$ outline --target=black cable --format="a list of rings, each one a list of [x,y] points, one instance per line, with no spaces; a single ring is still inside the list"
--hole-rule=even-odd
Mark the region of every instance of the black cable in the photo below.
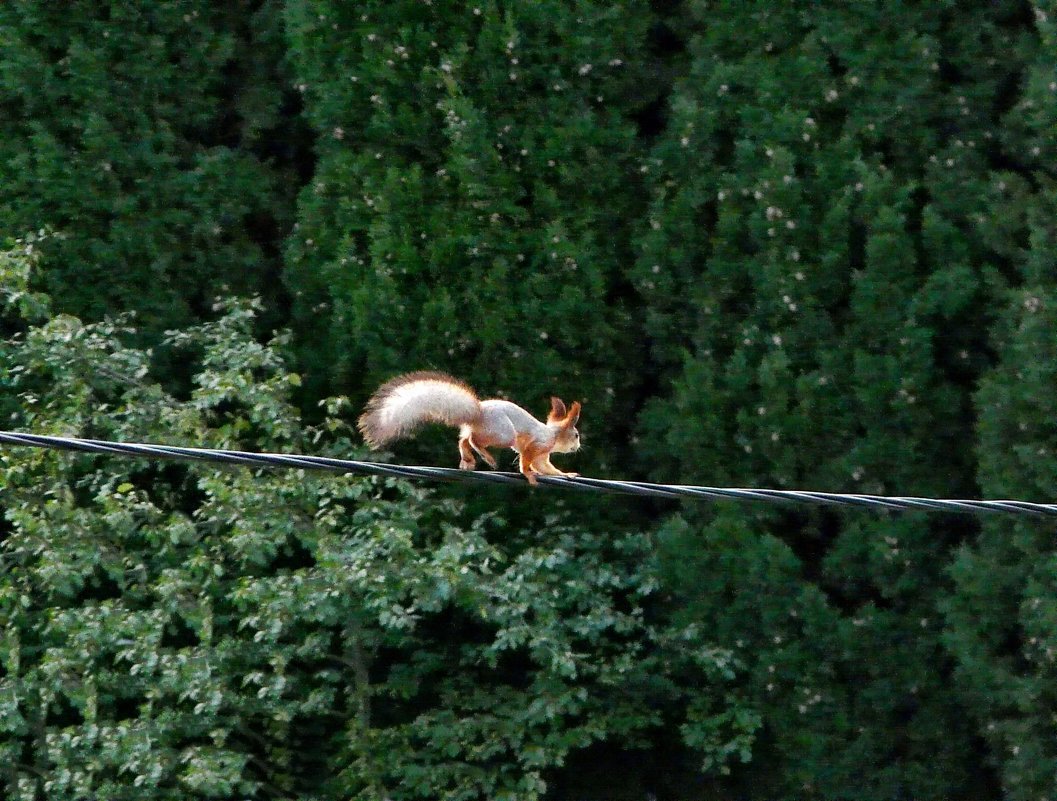
[[[0,431],[0,442],[16,445],[135,457],[172,459],[273,468],[297,468],[346,473],[525,486],[526,482],[521,474],[490,471],[466,471],[449,468],[395,465],[383,463],[310,456],[116,442]],[[1040,516],[1057,516],[1057,505],[1010,500],[964,500],[783,490],[674,485],[577,477],[569,478],[538,476],[539,483],[544,486],[583,491],[656,497],[716,500],[721,499],[778,503],[863,507],[894,510],[940,511],[962,513],[1004,513]]]

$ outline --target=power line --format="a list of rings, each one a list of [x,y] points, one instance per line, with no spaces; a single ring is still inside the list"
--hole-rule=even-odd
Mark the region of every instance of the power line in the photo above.
[[[520,474],[490,471],[466,471],[449,468],[395,465],[384,463],[311,456],[119,442],[0,431],[0,442],[7,444],[152,459],[168,459],[272,468],[289,468],[384,476],[525,486],[526,482]],[[582,491],[680,499],[758,501],[785,504],[864,507],[877,509],[930,511],[979,514],[1002,513],[1057,517],[1057,505],[1010,500],[967,500],[783,490],[676,485],[579,477],[569,478],[538,476],[541,486]]]

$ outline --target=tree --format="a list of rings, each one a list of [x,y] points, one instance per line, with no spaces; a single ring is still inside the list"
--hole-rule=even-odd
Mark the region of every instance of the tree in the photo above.
[[[319,136],[319,164],[312,183],[301,195],[298,227],[288,246],[287,284],[295,300],[296,331],[314,379],[362,398],[381,381],[408,369],[431,368],[454,372],[484,392],[544,404],[549,393],[567,393],[587,402],[594,420],[629,418],[642,363],[629,308],[623,265],[631,260],[629,223],[637,217],[643,171],[633,115],[651,98],[644,44],[650,18],[646,4],[482,2],[479,7],[414,2],[288,3],[286,13],[293,63],[311,123]]]
[[[1006,113],[1003,143],[1010,156],[988,186],[995,212],[984,232],[1011,281],[999,298],[1002,310],[992,333],[998,363],[982,378],[975,400],[979,418],[976,445],[980,486],[989,497],[1053,498],[1054,455],[1057,444],[1053,387],[1057,362],[1053,332],[1057,311],[1057,282],[1053,268],[1057,245],[1055,185],[1049,165],[1057,146],[1053,98],[1057,88],[1050,66],[1057,29],[1049,15],[1039,8],[1033,18],[1038,37],[1024,40],[1015,53],[1024,64],[1020,83],[1024,89]],[[1004,797],[1020,800],[1052,796],[1057,790],[1055,774],[1054,719],[1057,702],[1053,689],[1057,641],[1054,636],[1057,589],[1054,585],[1055,553],[1052,528],[1039,521],[986,521],[978,537],[959,551],[951,570],[957,590],[947,602],[948,644],[958,663],[957,682],[981,734],[991,747],[991,761],[1001,777]]]
[[[658,477],[686,482],[949,496],[974,493],[972,385],[988,362],[984,346],[1000,279],[989,231],[1006,213],[993,203],[991,164],[1001,153],[1002,106],[1029,53],[1034,33],[1015,8],[990,3],[939,13],[934,8],[902,9],[701,3],[688,5],[689,77],[676,83],[668,129],[656,146],[648,227],[644,226],[634,280],[649,310],[647,330],[672,392],[651,401],[642,420],[642,450]],[[946,798],[990,794],[992,781],[976,767],[977,741],[962,700],[950,691],[954,665],[944,646],[940,609],[954,589],[944,571],[955,547],[975,534],[963,520],[763,510],[698,518],[669,527],[665,573],[679,619],[713,620],[726,647],[744,641],[752,696],[764,723],[754,762],[770,766],[743,774],[750,793],[763,797]]]
[[[640,743],[674,727],[711,773],[748,756],[757,719],[730,688],[738,663],[697,628],[658,626],[643,611],[656,586],[646,535],[587,531],[558,515],[538,529],[522,530],[492,515],[469,518],[456,501],[403,481],[152,463],[40,450],[5,449],[0,455],[5,520],[0,540],[0,782],[12,798],[274,798],[542,798],[548,776],[574,752],[602,739]],[[29,264],[38,243],[30,240],[0,257],[0,287],[9,325],[22,331],[0,347],[0,395],[16,403],[20,429],[122,440],[158,440],[348,455],[356,452],[332,399],[320,428],[304,427],[289,398],[299,379],[282,365],[282,338],[260,344],[252,335],[257,303],[220,302],[216,320],[170,333],[164,344],[194,360],[193,390],[183,399],[167,394],[150,376],[151,353],[128,344],[135,334],[124,319],[87,324],[69,315],[50,315],[48,298],[29,293]]]
[[[290,223],[300,144],[287,99],[294,89],[285,86],[279,2],[210,3],[198,0],[160,4],[110,3],[4,3],[0,16],[0,231],[25,231],[43,225],[64,235],[46,240],[50,268],[40,277],[65,311],[93,319],[128,309],[140,313],[140,325],[154,332],[198,318],[221,289],[275,294],[280,240]]]

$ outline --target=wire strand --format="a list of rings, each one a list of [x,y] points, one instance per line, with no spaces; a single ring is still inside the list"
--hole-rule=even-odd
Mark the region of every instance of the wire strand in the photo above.
[[[425,466],[412,466],[324,457],[135,443],[126,443],[5,431],[0,431],[0,443],[14,445],[153,459],[171,459],[267,468],[288,468],[395,477],[527,486],[522,474],[492,471],[471,471]],[[861,507],[889,510],[946,512],[978,514],[1001,513],[1057,518],[1057,505],[1010,500],[937,499],[908,496],[888,496],[807,491],[675,485],[578,477],[570,478],[538,476],[541,486],[589,492],[681,499],[755,501],[782,504]]]

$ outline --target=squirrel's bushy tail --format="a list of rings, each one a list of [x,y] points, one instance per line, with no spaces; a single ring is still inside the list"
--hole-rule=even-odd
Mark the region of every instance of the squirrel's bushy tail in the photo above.
[[[366,442],[373,449],[411,433],[420,423],[435,422],[456,426],[471,424],[480,416],[480,402],[475,393],[468,385],[444,373],[421,371],[399,376],[385,383],[372,395],[358,424]]]

